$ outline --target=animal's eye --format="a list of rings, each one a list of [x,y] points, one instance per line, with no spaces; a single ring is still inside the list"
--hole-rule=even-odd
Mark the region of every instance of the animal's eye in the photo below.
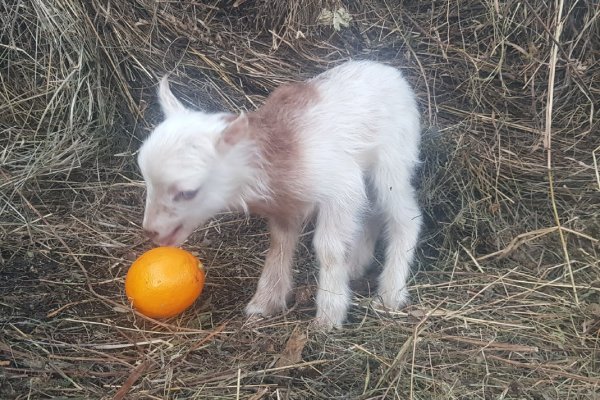
[[[185,191],[178,192],[173,199],[175,202],[192,200],[197,194],[198,193],[198,189],[195,190]]]

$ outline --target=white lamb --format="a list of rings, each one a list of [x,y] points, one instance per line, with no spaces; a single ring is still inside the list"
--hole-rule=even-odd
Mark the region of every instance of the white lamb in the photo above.
[[[316,322],[326,328],[340,327],[345,319],[350,302],[349,280],[360,276],[372,260],[375,243],[382,232],[386,245],[385,263],[379,281],[378,300],[391,309],[401,308],[408,300],[407,282],[421,225],[421,216],[411,178],[419,161],[420,119],[413,91],[397,69],[376,62],[349,61],[305,82],[284,85],[273,92],[262,107],[246,114],[210,113],[188,110],[174,97],[165,78],[160,82],[159,99],[166,118],[147,139],[139,151],[138,163],[147,186],[146,208],[143,225],[146,232],[157,245],[178,246],[196,229],[218,213],[227,210],[241,210],[267,218],[271,242],[256,292],[246,308],[246,313],[268,315],[284,310],[292,287],[292,260],[299,235],[308,218],[316,217],[313,245],[320,265],[318,282]]]

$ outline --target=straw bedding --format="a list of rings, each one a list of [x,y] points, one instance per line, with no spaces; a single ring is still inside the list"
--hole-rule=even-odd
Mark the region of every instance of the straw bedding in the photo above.
[[[206,398],[287,399],[329,398],[376,399],[597,399],[599,387],[600,274],[598,238],[600,234],[599,112],[600,96],[600,6],[593,0],[559,1],[325,1],[245,0],[196,2],[76,0],[3,0],[0,5],[0,398]],[[213,111],[255,109],[278,84],[310,77],[349,58],[378,60],[400,67],[417,91],[423,115],[423,162],[417,181],[426,224],[411,282],[412,305],[394,315],[372,308],[369,298],[377,271],[354,283],[355,297],[348,325],[341,331],[318,333],[309,323],[314,312],[315,268],[308,230],[295,260],[297,291],[288,313],[248,323],[242,312],[257,282],[268,240],[263,221],[225,213],[195,233],[185,246],[203,258],[208,272],[206,291],[193,308],[167,321],[153,321],[131,311],[123,294],[123,278],[131,261],[150,246],[140,234],[144,190],[134,159],[141,140],[161,118],[155,95],[157,79],[170,72],[174,90],[190,107]]]

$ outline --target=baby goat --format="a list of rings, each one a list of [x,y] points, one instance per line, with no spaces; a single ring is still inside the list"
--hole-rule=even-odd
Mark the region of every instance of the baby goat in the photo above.
[[[140,149],[138,162],[147,186],[146,206],[143,228],[157,245],[178,246],[198,227],[221,211],[235,209],[259,215],[267,219],[271,237],[271,242],[256,292],[246,308],[246,314],[270,315],[284,309],[292,287],[292,258],[303,226],[310,217],[317,216],[313,244],[320,266],[318,285],[316,322],[326,328],[340,327],[346,316],[350,301],[349,281],[360,276],[372,260],[376,240],[382,232],[387,245],[385,264],[379,280],[378,294],[384,306],[393,309],[403,306],[408,300],[407,281],[421,224],[421,218],[411,178],[418,163],[420,135],[420,119],[413,91],[397,69],[370,61],[349,61],[302,83],[287,84],[275,90],[258,110],[246,114],[210,113],[188,110],[174,97],[165,78],[160,82],[159,99],[166,118],[147,139]]]

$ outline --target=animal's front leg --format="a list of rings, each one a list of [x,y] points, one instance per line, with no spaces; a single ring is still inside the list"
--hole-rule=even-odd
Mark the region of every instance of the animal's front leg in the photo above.
[[[269,224],[271,239],[270,247],[267,254],[263,271],[258,283],[257,291],[245,309],[248,315],[254,314],[271,315],[283,310],[286,308],[287,298],[292,288],[292,264],[294,252],[296,247],[301,227],[301,223],[297,222],[292,223],[275,220],[270,220]]]

